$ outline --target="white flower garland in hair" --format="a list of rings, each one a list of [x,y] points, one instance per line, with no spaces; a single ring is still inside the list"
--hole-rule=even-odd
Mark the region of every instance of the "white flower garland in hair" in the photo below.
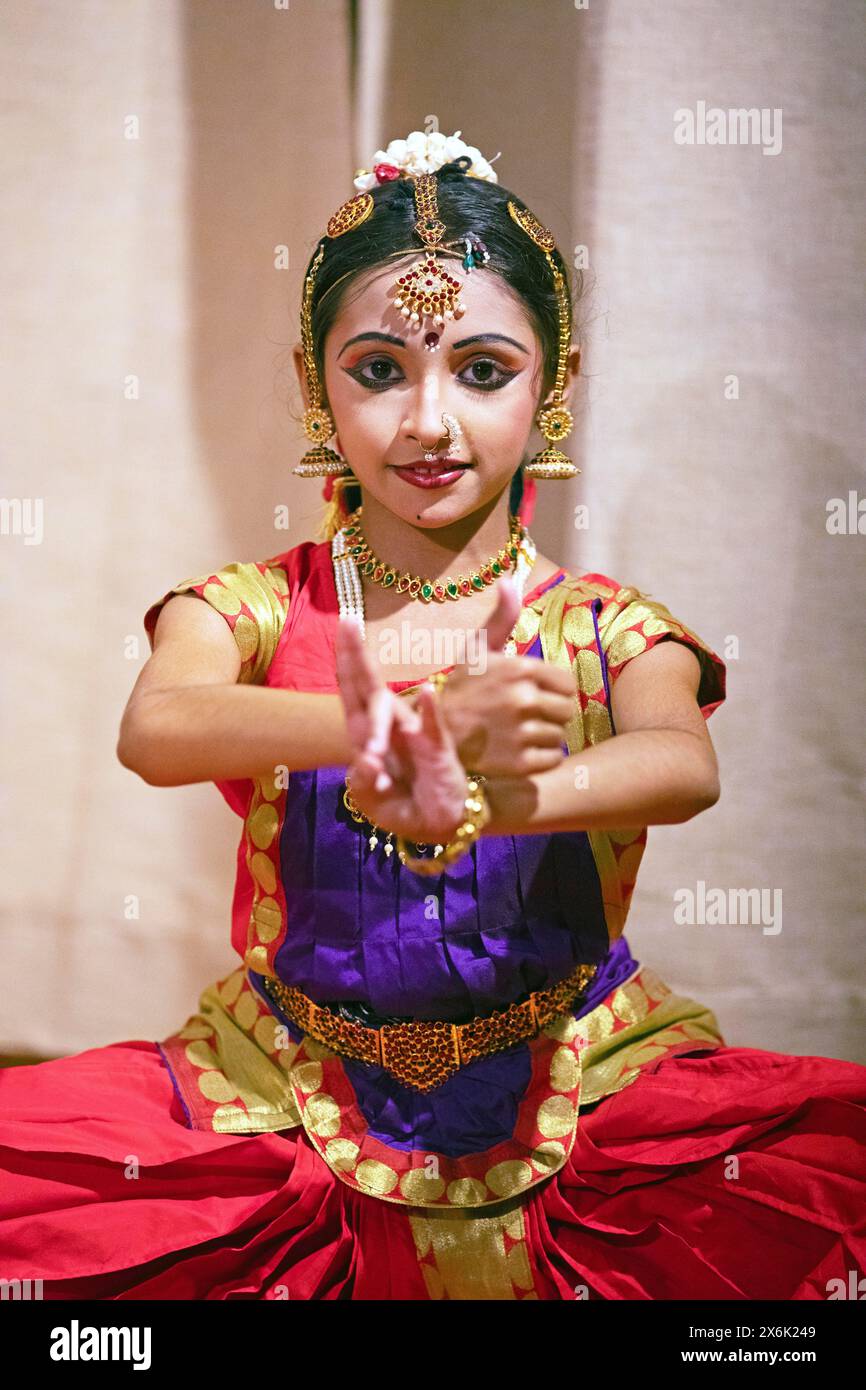
[[[461,138],[461,132],[457,131],[449,137],[438,131],[427,134],[421,131],[414,131],[405,139],[392,140],[386,150],[378,150],[373,157],[371,171],[362,169],[355,172],[354,187],[361,193],[398,178],[435,172],[444,165],[465,154],[473,161],[467,175],[497,183],[498,179],[491,162],[486,160],[477,148],[466,144]]]

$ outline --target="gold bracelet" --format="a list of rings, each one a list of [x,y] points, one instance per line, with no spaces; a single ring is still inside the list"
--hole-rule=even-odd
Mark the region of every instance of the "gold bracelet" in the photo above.
[[[449,678],[449,674],[441,671],[438,671],[426,678],[426,682],[421,682],[430,684],[433,688],[435,693],[439,694]]]
[[[433,857],[411,857],[405,847],[407,841],[399,834],[396,838],[397,849],[402,865],[423,876],[439,875],[445,865],[450,865],[464,856],[490,820],[492,816],[483,783],[487,780],[482,774],[467,773],[467,796],[464,802],[464,819],[456,830],[454,838],[444,846],[436,845]]]
[[[467,795],[464,802],[464,819],[455,833],[455,838],[445,844],[436,843],[431,857],[411,856],[406,848],[407,841],[404,836],[396,835],[396,846],[400,862],[416,873],[430,876],[441,872],[443,865],[453,863],[464,855],[492,817],[483,784],[487,780],[483,774],[467,773]],[[369,843],[371,850],[377,846],[379,833],[387,836],[384,847],[389,858],[394,848],[391,842],[395,837],[394,833],[369,821],[354,803],[347,776],[343,802],[356,821],[367,823],[371,828]],[[424,847],[427,842],[416,842],[416,846]]]
[[[416,699],[421,687],[428,684],[433,690],[435,695],[439,695],[450,677],[450,673],[437,671],[417,683],[399,692],[400,697]]]

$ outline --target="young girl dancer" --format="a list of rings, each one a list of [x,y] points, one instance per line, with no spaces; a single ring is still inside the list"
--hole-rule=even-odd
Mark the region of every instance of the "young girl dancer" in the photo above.
[[[711,1010],[675,992],[630,953],[624,930],[649,825],[686,821],[719,799],[718,765],[705,723],[726,697],[723,660],[659,602],[605,574],[579,572],[537,552],[528,533],[536,478],[566,480],[578,471],[559,447],[573,424],[567,401],[578,366],[569,271],[550,234],[462,140],[414,135],[381,153],[319,239],[305,279],[297,363],[311,448],[296,472],[326,479],[325,535],[259,561],[233,563],[173,587],[144,618],[153,648],[125,711],[118,752],[124,764],[158,787],[212,779],[242,821],[231,931],[238,967],[203,992],[197,1012],[168,1039],[117,1043],[0,1075],[1,1275],[42,1279],[45,1298],[664,1299],[825,1299],[862,1271],[866,1067],[726,1045]],[[535,422],[548,443],[528,464],[523,454]]]

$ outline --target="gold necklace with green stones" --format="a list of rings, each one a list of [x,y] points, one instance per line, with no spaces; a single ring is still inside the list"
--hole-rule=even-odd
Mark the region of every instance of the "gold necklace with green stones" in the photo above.
[[[376,556],[364,537],[359,519],[363,510],[363,504],[353,512],[344,528],[347,552],[352,556],[359,572],[385,587],[423,602],[455,600],[481,591],[516,565],[520,546],[526,535],[525,529],[517,516],[509,511],[510,543],[477,569],[470,571],[468,578],[460,573],[456,581],[449,577],[444,580],[430,581],[406,571],[401,572]]]

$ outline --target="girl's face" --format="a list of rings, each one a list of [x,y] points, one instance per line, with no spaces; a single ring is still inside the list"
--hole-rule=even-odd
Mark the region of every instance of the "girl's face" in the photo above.
[[[372,496],[395,515],[414,524],[444,525],[469,515],[502,495],[523,458],[537,408],[543,372],[542,347],[521,303],[501,278],[483,268],[467,273],[448,257],[463,283],[464,315],[437,329],[429,318],[421,325],[409,325],[392,303],[389,291],[399,274],[418,258],[413,253],[367,275],[352,288],[325,340],[324,395],[336,427],[338,448],[360,482],[365,500]],[[428,448],[443,456],[449,446],[442,412],[456,416],[462,431],[448,458],[469,464],[454,481],[438,488],[419,488],[403,478],[394,468],[421,462]],[[424,337],[433,330],[440,334],[436,351],[425,349]]]

